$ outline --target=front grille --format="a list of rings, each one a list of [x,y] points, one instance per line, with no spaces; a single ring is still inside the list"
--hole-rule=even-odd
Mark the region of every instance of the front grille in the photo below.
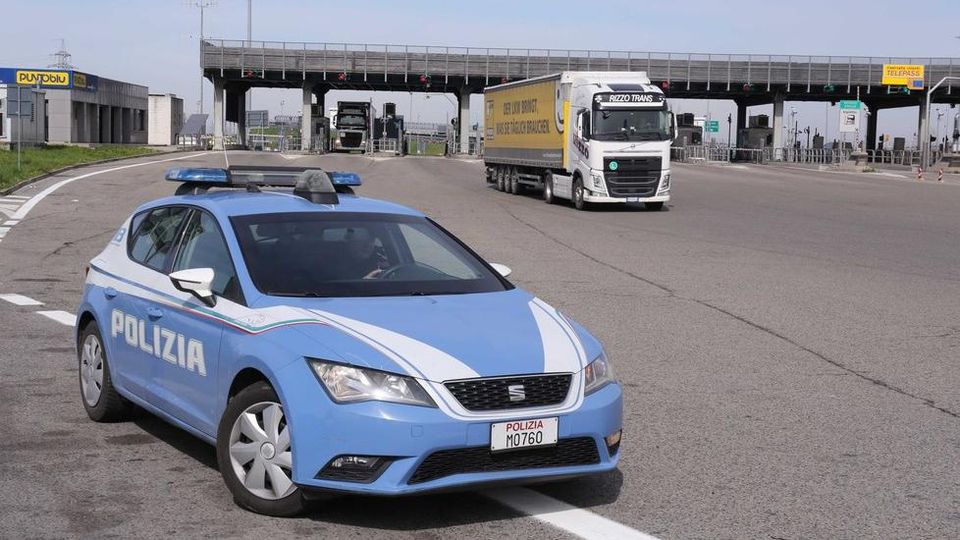
[[[570,387],[572,374],[552,374],[550,375],[537,375],[503,378],[471,379],[444,383],[446,387],[465,409],[472,411],[483,411],[524,408],[553,405],[563,402],[566,398]],[[522,386],[523,399],[517,399],[520,393],[517,386]],[[513,387],[513,396],[515,400],[511,400],[511,387]]]
[[[346,148],[357,148],[361,146],[363,142],[363,137],[362,133],[358,132],[345,132],[340,134],[340,138],[342,146]]]
[[[516,451],[499,454],[492,454],[488,446],[438,451],[427,457],[416,470],[408,481],[409,484],[418,484],[457,474],[505,471],[598,464],[600,460],[597,446],[593,438],[586,437],[560,440],[556,446]]]
[[[604,176],[610,196],[615,197],[646,197],[655,196],[662,171],[662,161],[660,157],[643,157],[622,159],[616,158],[604,158]],[[611,162],[617,162],[616,170],[611,170]]]

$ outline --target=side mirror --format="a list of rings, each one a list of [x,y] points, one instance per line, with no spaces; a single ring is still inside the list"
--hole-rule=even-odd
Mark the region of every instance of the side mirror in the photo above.
[[[505,265],[498,263],[490,263],[490,266],[500,274],[504,278],[508,277],[512,272],[510,268]]]
[[[676,139],[677,135],[676,123],[676,119],[675,114],[671,112],[670,115],[670,121],[669,132],[670,140],[672,141]]]
[[[171,273],[169,277],[175,288],[181,291],[191,293],[202,302],[208,306],[213,307],[216,303],[216,298],[211,290],[211,286],[215,275],[213,268],[193,268]]]

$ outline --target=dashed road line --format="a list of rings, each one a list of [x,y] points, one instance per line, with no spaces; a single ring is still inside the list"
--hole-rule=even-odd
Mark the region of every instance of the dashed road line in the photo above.
[[[583,538],[593,540],[657,540],[657,538],[589,511],[558,500],[528,488],[505,488],[483,492],[484,495],[504,505],[534,518]]]
[[[65,311],[55,310],[49,311],[37,311],[36,313],[59,323],[72,327],[76,325],[76,316],[73,314]]]
[[[0,299],[18,306],[41,306],[43,303],[23,295],[17,294],[0,294]]]

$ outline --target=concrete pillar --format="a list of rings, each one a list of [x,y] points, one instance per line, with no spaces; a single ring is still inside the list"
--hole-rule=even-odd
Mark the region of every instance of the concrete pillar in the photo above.
[[[783,119],[784,111],[784,99],[782,94],[777,93],[774,97],[773,108],[773,122],[772,122],[773,136],[774,160],[783,160],[782,150],[784,146],[783,133],[783,129],[784,123]]]
[[[470,97],[471,93],[469,88],[464,87],[459,90],[458,95],[458,133],[459,145],[458,153],[463,154],[470,154],[469,142],[470,130]]]
[[[224,120],[225,116],[224,101],[224,80],[216,76],[213,80],[214,91],[213,118],[213,150],[224,150]]]
[[[250,90],[244,90],[239,94],[238,101],[238,108],[239,106],[237,121],[238,137],[239,135],[240,144],[243,148],[247,148],[247,132],[246,119],[247,105],[249,102],[249,94]]]
[[[100,117],[100,143],[108,144],[113,142],[112,133],[113,124],[112,117],[112,108],[108,106],[101,106],[99,111]]]
[[[737,108],[736,123],[734,129],[733,140],[735,146],[741,146],[739,131],[747,127],[747,103],[740,101],[735,101]]]
[[[865,103],[867,106],[870,113],[867,117],[867,123],[865,143],[865,148],[868,150],[876,150],[877,146],[877,125],[879,108],[874,103]]]
[[[325,103],[325,96],[329,89],[327,88],[322,88],[319,86],[315,86],[313,90],[313,94],[317,105],[318,106],[319,116],[326,116]]]
[[[310,151],[312,148],[313,134],[312,109],[312,103],[314,82],[305,81],[302,86],[302,109],[301,132],[301,151]],[[371,132],[370,137],[374,136]]]
[[[928,120],[927,117],[927,113],[925,99],[921,98],[920,103],[918,117],[917,144],[917,149],[922,152],[925,147],[929,147],[929,138],[925,142],[924,139],[925,126]]]

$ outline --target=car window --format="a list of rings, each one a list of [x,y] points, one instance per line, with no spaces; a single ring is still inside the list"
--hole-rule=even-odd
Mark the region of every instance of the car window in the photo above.
[[[467,293],[501,291],[511,287],[471,252],[437,225],[422,217],[372,213],[307,213],[259,214],[231,218],[246,266],[257,289],[266,294],[282,296],[388,296]]]
[[[144,218],[134,218],[134,223],[140,221],[130,243],[129,256],[136,261],[158,271],[163,271],[176,239],[176,234],[188,213],[188,209],[184,207],[163,207],[146,212]]]
[[[440,271],[447,275],[462,279],[477,279],[481,277],[476,270],[469,265],[454,252],[445,247],[441,242],[443,239],[438,237],[441,233],[435,229],[423,227],[418,227],[412,224],[401,223],[398,227],[411,254],[413,261]]]
[[[197,268],[213,268],[214,278],[211,289],[214,294],[242,304],[242,297],[234,266],[229,251],[217,222],[208,212],[196,211],[187,223],[182,242],[173,271]]]

